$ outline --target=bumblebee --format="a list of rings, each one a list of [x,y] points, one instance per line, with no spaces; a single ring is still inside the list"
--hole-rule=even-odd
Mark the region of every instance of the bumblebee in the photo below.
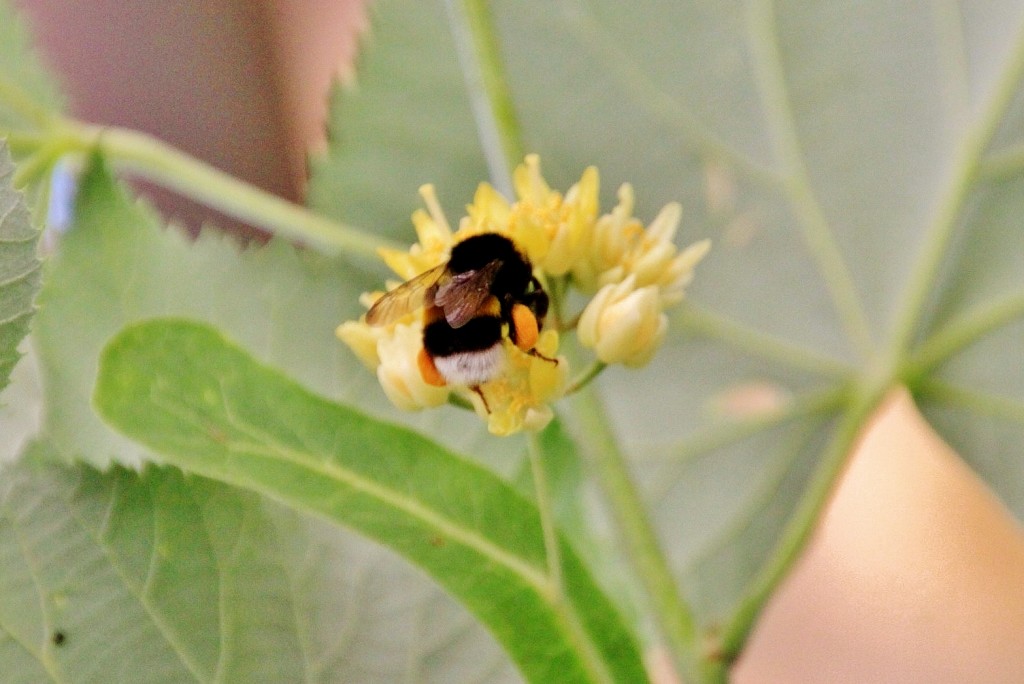
[[[424,382],[434,386],[465,385],[487,401],[478,387],[501,373],[504,359],[503,339],[506,335],[521,350],[554,363],[558,361],[544,356],[534,349],[548,309],[549,298],[534,274],[531,263],[509,237],[496,233],[483,233],[468,237],[453,246],[448,261],[409,280],[380,298],[366,313],[366,322],[371,325],[386,325],[419,308],[424,307],[423,347],[417,361]]]

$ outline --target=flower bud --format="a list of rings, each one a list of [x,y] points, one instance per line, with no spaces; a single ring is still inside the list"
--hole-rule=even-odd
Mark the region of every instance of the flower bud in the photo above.
[[[335,332],[337,337],[349,347],[360,361],[371,370],[375,370],[381,362],[377,350],[378,342],[387,335],[385,329],[370,326],[361,320],[359,321],[347,321],[338,326]]]
[[[666,265],[664,273],[658,282],[664,307],[681,302],[684,297],[684,289],[692,281],[695,267],[710,251],[711,242],[708,238],[690,245],[675,257]]]
[[[706,240],[693,244],[680,253],[674,240],[682,214],[682,207],[677,203],[667,203],[646,229],[632,214],[635,201],[632,187],[625,183],[619,190],[619,202],[613,210],[597,219],[586,258],[580,259],[573,270],[574,281],[585,291],[593,291],[603,286],[624,281],[631,276],[635,278],[634,290],[652,285],[658,288],[663,307],[677,303],[683,298],[685,286],[692,280],[694,267],[707,254],[711,243]]]
[[[446,403],[449,393],[449,388],[429,385],[423,379],[417,360],[422,344],[422,331],[420,326],[400,324],[395,326],[392,334],[381,339],[377,345],[377,353],[381,362],[376,371],[378,379],[385,393],[395,406],[404,410],[417,410]]]
[[[645,365],[652,357],[663,340],[667,330],[667,318],[662,311],[662,305],[658,287],[651,285],[637,289],[635,275],[631,275],[620,283],[603,286],[583,311],[577,329],[580,343],[595,350],[597,358],[607,364],[620,363],[629,366]]]

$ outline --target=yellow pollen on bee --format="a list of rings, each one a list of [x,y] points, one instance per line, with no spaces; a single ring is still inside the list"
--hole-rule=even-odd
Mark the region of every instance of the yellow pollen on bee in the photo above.
[[[418,351],[417,364],[422,377],[426,384],[437,387],[442,387],[447,384],[445,379],[438,370],[432,357],[427,353],[426,349],[422,348]]]
[[[538,323],[533,311],[523,304],[517,303],[512,308],[511,312],[512,322],[515,330],[516,338],[516,346],[523,351],[528,351],[534,348],[537,342],[539,335]]]

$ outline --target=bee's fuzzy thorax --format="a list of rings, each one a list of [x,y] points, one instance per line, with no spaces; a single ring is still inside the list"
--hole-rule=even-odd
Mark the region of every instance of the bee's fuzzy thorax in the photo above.
[[[516,297],[526,290],[532,276],[532,266],[510,237],[497,233],[484,233],[470,236],[453,246],[447,267],[454,273],[461,273],[486,267],[490,263],[496,260],[502,264],[490,285],[492,293],[500,299],[510,296]]]

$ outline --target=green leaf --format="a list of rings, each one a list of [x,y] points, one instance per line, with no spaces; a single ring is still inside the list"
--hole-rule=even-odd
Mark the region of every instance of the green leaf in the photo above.
[[[536,436],[535,445],[550,489],[552,514],[559,532],[567,538],[601,585],[608,591],[609,597],[632,624],[641,625],[642,618],[636,602],[642,600],[628,571],[621,545],[606,533],[611,523],[597,484],[589,474],[580,446],[571,438],[561,418],[557,417]],[[537,491],[529,458],[525,460],[514,480],[515,487],[524,495],[536,503]]]
[[[38,363],[29,339],[26,345],[27,351],[12,372],[10,385],[5,389],[0,401],[0,432],[4,437],[0,442],[0,464],[15,460],[21,453],[26,444],[30,442],[38,432],[42,420],[43,404]]]
[[[703,18],[689,5],[637,8],[598,2],[584,8],[558,3],[531,3],[529,9],[496,2],[493,7],[529,149],[541,151],[545,174],[555,187],[567,188],[590,163],[601,167],[603,207],[610,208],[618,184],[630,180],[637,188],[642,214],[650,219],[662,202],[683,199],[689,216],[680,241],[688,242],[711,233],[717,244],[694,284],[694,299],[714,306],[775,343],[750,345],[780,353],[751,357],[677,333],[653,364],[639,373],[610,370],[602,381],[611,417],[625,441],[645,461],[637,463],[667,550],[706,628],[726,622],[770,556],[816,466],[832,420],[841,404],[837,397],[854,352],[830,306],[827,288],[804,286],[820,280],[798,230],[791,228],[795,212],[778,193],[783,176],[772,168],[755,97],[734,59],[723,89],[731,98],[706,114],[724,130],[719,137],[751,148],[733,149],[708,132],[693,131],[694,120],[681,110],[709,88],[684,79],[707,78],[683,53],[663,47],[670,44],[691,51],[733,51],[736,43],[715,45],[712,33],[723,28],[744,32],[732,7],[709,9]],[[423,122],[420,106],[384,106],[406,96],[402,85],[414,72],[436,106],[452,107],[463,99],[437,96],[462,78],[439,65],[437,51],[427,48],[439,40],[424,15],[445,16],[440,3],[378,2],[376,43],[360,74],[360,88],[373,97],[353,97],[364,109],[351,118],[348,99],[335,103],[337,122],[349,135],[333,139],[329,157],[348,164],[347,140],[375,141],[389,153],[379,164],[355,167],[357,180],[334,186],[347,177],[332,166],[315,166],[313,181],[333,190],[312,196],[314,206],[348,220],[350,209],[322,200],[328,196],[351,197],[379,217],[403,199],[386,194],[403,185],[409,167],[436,181],[441,199],[466,198],[480,178],[479,159],[465,164],[462,154],[476,145],[466,108],[447,116],[446,149],[431,156],[382,141],[405,140],[419,127],[419,145],[432,145],[438,121]],[[750,388],[764,391],[778,402],[766,415],[735,416],[708,408]],[[706,205],[704,182],[711,172],[722,175],[735,204],[713,211]],[[720,319],[704,316],[701,332],[721,330]],[[694,45],[678,41],[679,26],[701,38]],[[387,58],[399,49],[417,53],[417,59]],[[654,83],[644,69],[656,67],[664,82]],[[360,224],[373,225],[374,216],[359,217]],[[432,166],[444,167],[443,175],[431,176]]]
[[[81,458],[101,467],[113,460],[132,465],[151,457],[143,449],[109,429],[95,416],[90,404],[99,352],[108,339],[129,322],[162,315],[179,315],[211,321],[318,392],[357,403],[367,411],[394,414],[374,378],[334,336],[335,326],[362,313],[358,293],[380,286],[377,281],[347,264],[301,253],[283,242],[245,248],[214,230],[205,230],[194,242],[175,229],[164,230],[152,210],[137,202],[112,180],[101,160],[94,158],[81,177],[75,223],[48,262],[35,334],[46,395],[45,430],[64,459]],[[478,447],[487,434],[475,416],[453,410],[403,415],[403,419],[470,453],[479,453],[505,470],[515,465],[518,442],[500,443],[486,450]]]
[[[176,469],[148,467],[141,474],[117,467],[103,474],[85,466],[71,468],[39,463],[52,459],[45,444],[38,443],[28,463],[4,466],[0,478],[0,650],[5,682],[163,681],[394,682],[427,676],[436,681],[516,681],[516,676],[496,645],[451,600],[435,591],[423,576],[393,562],[377,547],[322,521],[298,515],[255,495],[198,477],[183,477]]]
[[[207,326],[187,322],[159,320],[131,326],[112,341],[102,356],[96,399],[100,412],[115,426],[188,471],[264,493],[299,510],[316,513],[348,525],[393,548],[423,567],[488,625],[530,681],[597,681],[595,671],[618,681],[639,681],[644,671],[632,638],[567,544],[562,544],[565,600],[558,600],[545,570],[544,548],[537,511],[498,478],[406,429],[382,423],[311,394],[277,372],[259,364]]]
[[[387,1],[371,3],[372,29],[358,58],[358,77],[333,93],[329,125],[330,143],[327,154],[312,158],[308,202],[313,209],[405,242],[413,242],[410,214],[420,205],[416,190],[424,183],[434,183],[442,202],[455,209],[470,201],[477,184],[487,177],[481,148],[474,135],[474,123],[451,36],[443,13],[436,2]]]
[[[559,528],[580,546],[584,546],[592,540],[584,498],[587,494],[587,482],[582,461],[574,443],[566,432],[560,419],[556,418],[537,436],[537,447],[540,451],[551,489],[555,496],[553,511]],[[515,478],[515,483],[518,490],[531,499],[535,496],[535,486],[528,458],[523,463]]]
[[[1024,50],[1019,6],[1002,1],[974,7],[930,2],[898,14],[886,3],[702,3],[536,2],[491,2],[527,144],[541,153],[551,184],[565,189],[589,163],[601,166],[605,208],[622,180],[636,184],[641,217],[651,218],[664,201],[683,200],[687,217],[679,242],[711,235],[716,247],[701,269],[664,353],[639,374],[611,369],[599,382],[616,431],[626,445],[676,575],[712,645],[724,629],[728,659],[805,539],[858,428],[888,387],[907,381],[932,420],[1021,516],[1024,510],[1020,449],[1024,441],[1024,380],[1019,361],[1024,310],[1018,225],[1024,111],[1018,102]],[[97,350],[124,322],[158,314],[181,314],[221,321],[231,334],[321,392],[354,398],[372,412],[381,393],[323,331],[356,312],[355,295],[368,282],[353,274],[309,275],[301,261],[279,244],[251,259],[206,236],[191,251],[182,239],[155,232],[152,217],[130,205],[95,168],[86,180],[80,227],[51,273],[54,283],[39,347],[50,404],[47,421],[63,455],[82,453],[98,462],[146,457],[99,425],[87,407]],[[468,103],[446,33],[441,2],[378,1],[375,49],[365,57],[358,89],[338,96],[330,154],[314,165],[312,206],[389,234],[407,236],[416,185],[433,180],[450,208],[469,198],[484,169]],[[479,430],[437,427],[452,411],[438,411],[431,430],[443,435],[479,435]],[[324,308],[340,307],[331,323],[305,305],[310,291]],[[294,297],[275,300],[285,282],[295,285]],[[218,273],[248,274],[234,286]]]
[[[1024,168],[1018,165],[1014,176],[1006,177],[1006,168],[997,176],[987,177],[970,196],[971,210],[956,227],[959,249],[951,252],[943,268],[949,276],[934,298],[936,304],[921,336],[924,340],[918,355],[920,378],[917,392],[923,411],[946,438],[992,486],[1018,517],[1024,517],[1024,461],[1019,457],[1024,440],[1024,369],[1016,360],[1024,346],[1024,280],[1019,257],[1024,251],[1024,241],[1019,223],[1024,185],[1020,173]],[[996,152],[990,166],[994,168],[1005,153]]]
[[[32,225],[22,194],[14,189],[12,183],[14,169],[5,143],[0,139],[0,391],[7,386],[13,369],[20,357],[18,347],[28,331],[30,321],[34,312],[34,300],[40,286],[41,265],[36,253],[39,233]]]
[[[1024,372],[1019,361],[1024,325],[1024,269],[1020,269],[1024,111],[1019,104],[1024,48],[1019,6],[1008,2],[970,8],[931,4],[895,15],[887,3],[624,3],[598,1],[490,3],[527,149],[541,153],[547,180],[564,190],[592,163],[601,169],[603,206],[608,208],[621,181],[635,184],[641,217],[651,218],[665,201],[682,200],[686,216],[679,243],[710,236],[716,246],[699,271],[664,351],[640,373],[610,370],[599,381],[611,421],[627,447],[676,575],[705,632],[741,637],[806,538],[857,431],[887,389],[906,381],[936,425],[1022,517],[1024,513],[1024,471],[1017,456],[1024,445]],[[448,188],[449,179],[469,178],[480,171],[462,158],[474,132],[447,142],[455,153],[424,160],[409,132],[421,125],[420,144],[429,145],[430,132],[417,117],[424,95],[372,129],[376,104],[399,101],[403,79],[434,59],[435,34],[402,20],[406,12],[445,14],[441,3],[380,0],[376,36],[418,56],[406,63],[376,57],[361,86],[372,94],[347,135],[394,152],[361,181],[393,189],[414,168],[444,163],[440,197],[463,199],[475,184]],[[458,80],[440,68],[428,75],[429,93]],[[345,141],[335,141],[331,153],[340,160]],[[342,188],[364,198],[354,182]]]
[[[108,428],[95,414],[91,403],[100,348],[124,325],[149,316],[176,314],[214,321],[317,391],[358,403],[364,410],[395,415],[374,378],[332,334],[336,324],[359,313],[358,292],[377,284],[347,264],[301,253],[281,242],[245,248],[212,230],[204,231],[194,242],[174,229],[162,229],[153,211],[135,201],[112,179],[101,161],[95,158],[82,175],[75,223],[47,264],[42,308],[35,325],[36,354],[46,391],[45,433],[52,438],[44,457],[63,460],[78,459],[106,467],[112,461],[133,465],[155,458],[151,452]],[[323,681],[394,681],[405,676],[392,658],[397,651],[411,672],[428,672],[441,681],[506,681],[517,678],[490,637],[433,585],[411,575],[404,560],[380,553],[361,540],[353,552],[351,539],[328,559],[308,550],[282,561],[333,578],[329,568],[348,563],[352,554],[373,559],[355,564],[345,587],[329,584],[307,596],[305,605],[326,611],[323,595],[338,597],[332,605],[348,622],[327,621],[309,636],[323,644]],[[518,464],[519,440],[491,441],[486,449],[480,446],[487,434],[474,414],[452,409],[419,414],[401,414],[400,418],[508,472]],[[35,413],[22,403],[0,410],[0,429],[5,436],[31,436],[38,424]],[[133,652],[128,662],[146,668],[145,649]],[[27,398],[38,392],[38,384],[29,376],[22,385]],[[480,654],[480,661],[462,655],[461,649]],[[387,614],[367,616],[360,606],[371,612],[378,607]]]

